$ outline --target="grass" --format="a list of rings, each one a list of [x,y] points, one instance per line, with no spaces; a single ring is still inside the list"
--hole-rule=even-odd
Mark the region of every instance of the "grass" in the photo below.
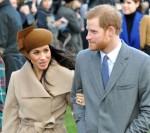
[[[67,129],[67,133],[77,133],[77,129],[76,126],[75,121],[71,113],[71,110],[68,106],[65,118],[65,124]]]

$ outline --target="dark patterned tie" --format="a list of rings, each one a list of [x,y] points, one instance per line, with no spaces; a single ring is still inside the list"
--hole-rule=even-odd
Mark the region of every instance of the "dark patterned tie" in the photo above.
[[[101,70],[103,82],[104,88],[106,87],[109,77],[109,73],[107,60],[109,59],[107,55],[106,54],[103,58],[102,67],[102,72]]]

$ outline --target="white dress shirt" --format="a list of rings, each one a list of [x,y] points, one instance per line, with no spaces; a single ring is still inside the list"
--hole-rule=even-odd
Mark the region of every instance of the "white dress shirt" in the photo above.
[[[113,51],[112,51],[108,54],[107,55],[109,59],[108,58],[108,63],[109,75],[109,77],[111,73],[115,62],[117,58],[119,52],[122,45],[121,40],[119,44]],[[101,57],[102,61],[101,59],[101,65],[103,61],[103,58],[106,54],[101,51],[100,50]]]

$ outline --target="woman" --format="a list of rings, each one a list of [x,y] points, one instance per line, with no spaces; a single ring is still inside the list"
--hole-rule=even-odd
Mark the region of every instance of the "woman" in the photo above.
[[[139,33],[140,22],[144,15],[143,13],[142,15],[143,10],[142,9],[142,5],[141,0],[121,0],[122,4],[123,19],[122,30],[121,35],[120,33],[120,38],[124,40],[126,43],[132,47],[139,49],[141,48],[140,45],[140,31]]]
[[[24,65],[21,69],[17,71],[12,73],[5,105],[4,109],[3,122],[2,132],[5,133],[66,133],[66,129],[65,129],[63,121],[67,105],[71,106],[70,101],[70,94],[72,83],[74,64],[74,56],[62,50],[56,49],[52,45],[53,41],[53,37],[52,33],[48,30],[44,29],[34,29],[35,25],[36,26],[37,20],[33,25],[25,29],[18,32],[18,43],[19,51],[28,59]]]

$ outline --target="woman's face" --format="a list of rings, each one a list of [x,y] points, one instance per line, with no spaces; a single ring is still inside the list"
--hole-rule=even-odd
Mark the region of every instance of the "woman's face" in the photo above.
[[[80,9],[81,5],[81,2],[78,0],[74,0],[76,1],[72,1],[72,7],[75,11],[75,9]]]
[[[30,60],[33,65],[33,68],[36,73],[40,72],[41,71],[45,71],[43,70],[47,69],[48,66],[50,62],[51,58],[51,52],[49,46],[50,45],[44,45],[46,46],[39,47],[31,50],[29,53]]]
[[[52,0],[42,0],[41,6],[47,11],[51,8],[52,4]]]
[[[134,0],[124,0],[122,4],[122,10],[125,15],[127,15],[131,14],[136,11],[139,6],[139,2],[135,2]]]

